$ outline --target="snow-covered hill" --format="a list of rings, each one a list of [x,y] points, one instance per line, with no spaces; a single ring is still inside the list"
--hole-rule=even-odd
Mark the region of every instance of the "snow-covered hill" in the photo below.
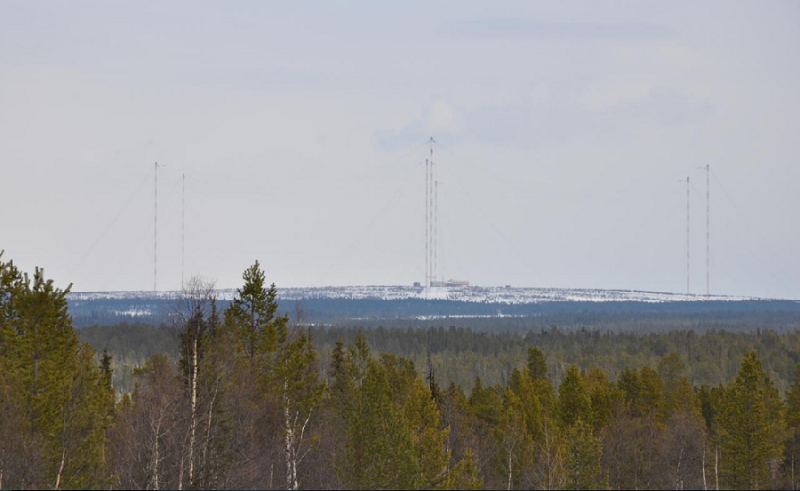
[[[428,299],[505,304],[519,304],[572,301],[581,302],[639,302],[652,303],[675,302],[759,300],[754,297],[713,295],[709,296],[703,295],[625,290],[506,287],[493,287],[471,286],[440,288],[433,288],[428,291],[420,287],[389,285],[377,286],[308,287],[282,288],[278,290],[279,299],[291,300],[306,299],[347,299],[351,300],[372,299],[387,300]],[[74,292],[69,294],[70,301],[114,299],[167,299],[180,297],[180,291],[119,291],[117,292]],[[224,289],[216,291],[220,300],[231,300],[237,292],[233,289]]]

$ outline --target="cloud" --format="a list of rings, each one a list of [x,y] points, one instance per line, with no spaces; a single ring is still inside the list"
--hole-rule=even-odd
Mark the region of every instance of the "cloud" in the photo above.
[[[494,17],[460,22],[451,24],[449,31],[450,35],[460,38],[488,40],[548,40],[552,39],[599,40],[658,40],[668,38],[673,35],[673,31],[664,25],[640,22],[605,23],[589,22],[558,22],[502,17]]]
[[[713,115],[714,111],[713,107],[709,101],[695,98],[674,89],[666,88],[654,88],[647,97],[620,103],[603,112],[603,117],[614,121],[619,120],[640,121],[654,123],[664,126],[677,126],[705,119]]]
[[[433,135],[437,138],[442,138],[452,142],[457,135],[463,134],[465,118],[465,113],[448,101],[440,98],[433,101],[422,111],[419,116],[400,128],[392,129],[383,129],[375,131],[373,139],[378,148],[388,151],[407,147],[427,140],[427,138]]]
[[[468,110],[443,98],[435,100],[422,110],[417,118],[396,129],[385,129],[374,132],[373,139],[377,147],[385,151],[403,149],[426,140],[431,135],[450,144],[467,141],[471,143],[525,147],[547,145],[562,145],[566,142],[587,135],[628,129],[639,126],[662,127],[676,127],[704,120],[714,115],[714,108],[710,101],[693,96],[675,88],[655,87],[640,97],[621,100],[603,108],[593,108],[577,96],[580,89],[551,87],[545,98],[533,93],[532,97],[489,101]]]

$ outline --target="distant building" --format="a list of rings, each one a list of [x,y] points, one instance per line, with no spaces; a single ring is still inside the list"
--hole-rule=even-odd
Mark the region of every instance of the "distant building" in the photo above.
[[[415,287],[420,287],[422,286],[420,282],[414,282],[413,285]]]
[[[470,285],[469,281],[463,280],[457,280],[451,279],[444,281],[435,281],[431,282],[431,287],[464,287]]]

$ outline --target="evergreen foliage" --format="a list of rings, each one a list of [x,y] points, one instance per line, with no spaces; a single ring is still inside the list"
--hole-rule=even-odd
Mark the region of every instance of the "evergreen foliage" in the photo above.
[[[698,346],[713,347],[717,362],[747,346],[800,359],[794,335],[707,333],[701,337],[683,333],[640,337],[608,333],[544,331],[523,336],[478,334],[464,330],[357,331],[307,328],[280,313],[274,290],[257,262],[245,271],[237,297],[220,313],[211,288],[185,292],[172,318],[176,325],[146,332],[169,333],[174,345],[168,353],[151,353],[122,380],[118,373],[126,366],[121,346],[131,340],[129,325],[100,354],[81,342],[68,314],[65,296],[38,268],[31,278],[0,258],[0,488],[228,489],[319,488],[344,489],[723,489],[794,488],[800,437],[800,364],[783,394],[774,377],[787,369],[785,359],[768,359],[754,349],[743,350],[733,376],[726,378],[729,361],[713,384],[701,375],[710,365]],[[475,355],[476,371],[457,372],[447,365],[456,354]],[[616,362],[599,347],[615,347]],[[86,331],[102,342],[98,329]],[[691,337],[693,342],[670,350]],[[370,338],[383,349],[371,348]]]

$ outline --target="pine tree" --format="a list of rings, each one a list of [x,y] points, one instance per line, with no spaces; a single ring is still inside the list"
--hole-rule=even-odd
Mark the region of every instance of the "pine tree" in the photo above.
[[[371,356],[368,345],[362,336],[358,336],[355,343],[345,350],[342,342],[338,343],[333,354],[331,370],[331,402],[344,434],[337,450],[336,469],[338,477],[345,487],[355,489],[414,489],[419,485],[421,472],[415,451],[414,438],[403,409],[394,402],[386,368]]]
[[[515,489],[521,485],[525,479],[525,474],[533,462],[533,436],[528,432],[523,404],[519,397],[511,389],[506,389],[503,393],[501,419],[495,429],[495,437],[498,447],[495,466],[506,489]]]
[[[478,490],[482,488],[484,480],[480,478],[478,464],[474,458],[472,450],[468,448],[465,452],[464,458],[457,463],[450,471],[447,476],[447,482],[446,489],[455,490]]]
[[[791,489],[797,489],[797,474],[800,473],[800,366],[800,362],[795,366],[794,381],[786,395],[787,409],[786,414],[787,434],[787,438],[784,462],[785,471],[788,476],[791,487]]]
[[[591,418],[585,422],[590,424],[598,431],[607,425],[619,401],[619,393],[610,382],[606,373],[594,366],[590,366],[584,375],[584,379],[589,393],[591,404]]]
[[[591,399],[584,380],[576,366],[572,365],[568,369],[564,379],[559,387],[559,396],[558,400],[560,420],[564,427],[568,427],[576,423],[579,419],[583,421],[590,421],[592,417],[591,410]]]
[[[66,296],[69,291],[56,288],[51,280],[46,280],[43,271],[37,267],[32,278],[22,273],[11,262],[5,263],[0,256],[0,376],[0,428],[4,430],[0,452],[0,472],[5,487],[85,487],[99,479],[105,466],[102,452],[108,420],[108,391],[95,360],[95,354],[88,346],[80,344],[68,313]]]
[[[542,350],[537,347],[529,347],[527,353],[527,363],[528,373],[531,379],[536,380],[547,379],[547,368],[545,355]]]
[[[720,415],[720,434],[722,457],[721,464],[724,481],[731,487],[742,489],[757,489],[770,486],[771,466],[776,463],[782,451],[783,423],[784,408],[778,392],[764,370],[756,353],[748,352],[744,357],[738,376],[725,392]]]
[[[260,354],[275,352],[278,344],[284,342],[288,333],[287,328],[288,316],[278,316],[277,290],[274,283],[266,290],[265,273],[261,270],[259,262],[255,263],[243,273],[244,286],[237,290],[237,294],[226,310],[224,316],[226,324],[234,331],[240,348],[246,357],[250,359],[251,369],[256,370],[260,368],[256,359]]]
[[[400,409],[391,401],[391,391],[385,369],[377,361],[371,360],[368,364],[359,395],[358,406],[348,421],[348,441],[345,449],[348,465],[348,475],[344,480],[352,487],[359,489],[414,489],[420,485],[420,470],[414,450],[413,438]]]
[[[608,479],[601,462],[603,453],[601,441],[595,437],[591,426],[578,419],[567,429],[566,442],[566,488],[577,490],[593,490],[606,489],[608,485]]]
[[[282,431],[284,443],[284,455],[286,470],[287,489],[299,489],[300,485],[298,468],[309,449],[309,425],[322,399],[325,388],[325,384],[319,380],[316,352],[313,347],[310,334],[303,332],[297,335],[295,339],[280,348],[274,373],[267,375],[264,380],[263,389],[280,394],[280,403],[283,419]]]
[[[499,424],[502,418],[502,401],[495,387],[488,387],[484,388],[480,377],[476,377],[471,394],[469,398],[469,403],[473,412],[479,420],[492,426]]]
[[[449,429],[441,427],[439,410],[436,402],[429,388],[420,378],[416,376],[406,400],[404,410],[405,416],[412,434],[417,464],[420,470],[419,486],[423,489],[440,489],[447,486],[448,474],[447,464],[450,458],[450,453],[446,448]]]

